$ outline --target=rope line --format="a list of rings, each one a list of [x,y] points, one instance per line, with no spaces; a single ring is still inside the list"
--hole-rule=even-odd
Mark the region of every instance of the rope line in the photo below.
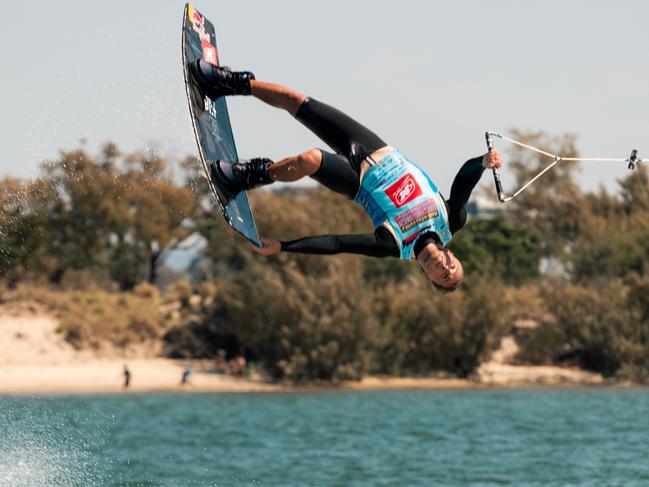
[[[493,146],[492,141],[492,137],[497,137],[508,142],[554,159],[554,161],[542,170],[520,188],[509,196],[506,196],[502,189],[502,185],[499,172],[495,167],[493,171],[499,202],[504,203],[510,201],[521,193],[547,172],[560,162],[575,162],[579,161],[584,162],[627,162],[629,169],[634,169],[636,163],[647,163],[649,160],[645,159],[644,160],[637,157],[638,150],[633,150],[629,158],[605,158],[583,157],[565,157],[551,153],[525,143],[507,137],[495,132],[489,131],[485,133],[488,149],[491,150]]]

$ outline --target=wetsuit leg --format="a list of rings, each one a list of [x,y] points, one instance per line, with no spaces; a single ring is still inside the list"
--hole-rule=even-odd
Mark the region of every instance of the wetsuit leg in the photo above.
[[[330,146],[338,153],[348,158],[354,171],[359,175],[361,162],[371,153],[387,145],[379,136],[339,110],[312,98],[307,98],[302,104],[296,113],[295,117],[321,139]]]
[[[357,173],[353,168],[349,160],[345,157],[339,154],[334,154],[321,150],[322,158],[320,167],[316,173],[310,176],[315,180],[329,189],[346,196],[350,199],[354,199],[358,193],[359,187],[359,177]]]

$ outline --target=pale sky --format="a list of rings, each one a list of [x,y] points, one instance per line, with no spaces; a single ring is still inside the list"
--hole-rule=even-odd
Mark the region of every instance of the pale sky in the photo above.
[[[222,64],[254,71],[258,79],[286,84],[346,111],[427,170],[443,191],[447,191],[460,163],[485,151],[483,132],[488,129],[507,133],[509,129],[542,130],[555,135],[571,132],[578,135],[578,146],[584,156],[626,157],[634,147],[649,159],[649,65],[647,61],[649,1],[435,1],[333,0],[321,1],[256,0],[220,2],[207,0],[195,4],[215,24]],[[14,2],[2,0],[0,56],[4,63],[0,96],[0,176],[36,176],[40,161],[55,157],[59,148],[74,148],[82,137],[92,152],[107,139],[130,151],[154,146],[174,157],[196,152],[186,102],[180,63],[180,35],[184,2],[175,0],[91,2],[74,0]],[[240,156],[281,158],[323,144],[289,116],[250,98],[239,97],[228,102]],[[626,174],[625,164],[584,165],[580,181],[586,190]]]

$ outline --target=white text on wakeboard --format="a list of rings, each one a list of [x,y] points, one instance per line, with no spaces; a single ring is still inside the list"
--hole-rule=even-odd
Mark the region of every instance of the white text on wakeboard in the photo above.
[[[204,107],[205,111],[209,113],[212,117],[216,118],[217,116],[217,111],[214,103],[209,97],[205,96],[204,99]]]

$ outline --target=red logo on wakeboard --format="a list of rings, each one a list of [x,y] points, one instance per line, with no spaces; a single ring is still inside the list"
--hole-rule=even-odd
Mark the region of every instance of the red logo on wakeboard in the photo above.
[[[202,56],[203,60],[218,67],[218,53],[217,48],[209,43],[210,42],[202,41]]]
[[[205,24],[205,19],[195,10],[194,6],[190,4],[188,7],[188,13],[189,21],[191,22],[193,30],[198,34],[202,43],[208,42],[206,43],[211,44],[210,34],[206,31]]]
[[[407,174],[385,190],[386,195],[390,198],[397,208],[399,208],[423,193],[412,174]]]

